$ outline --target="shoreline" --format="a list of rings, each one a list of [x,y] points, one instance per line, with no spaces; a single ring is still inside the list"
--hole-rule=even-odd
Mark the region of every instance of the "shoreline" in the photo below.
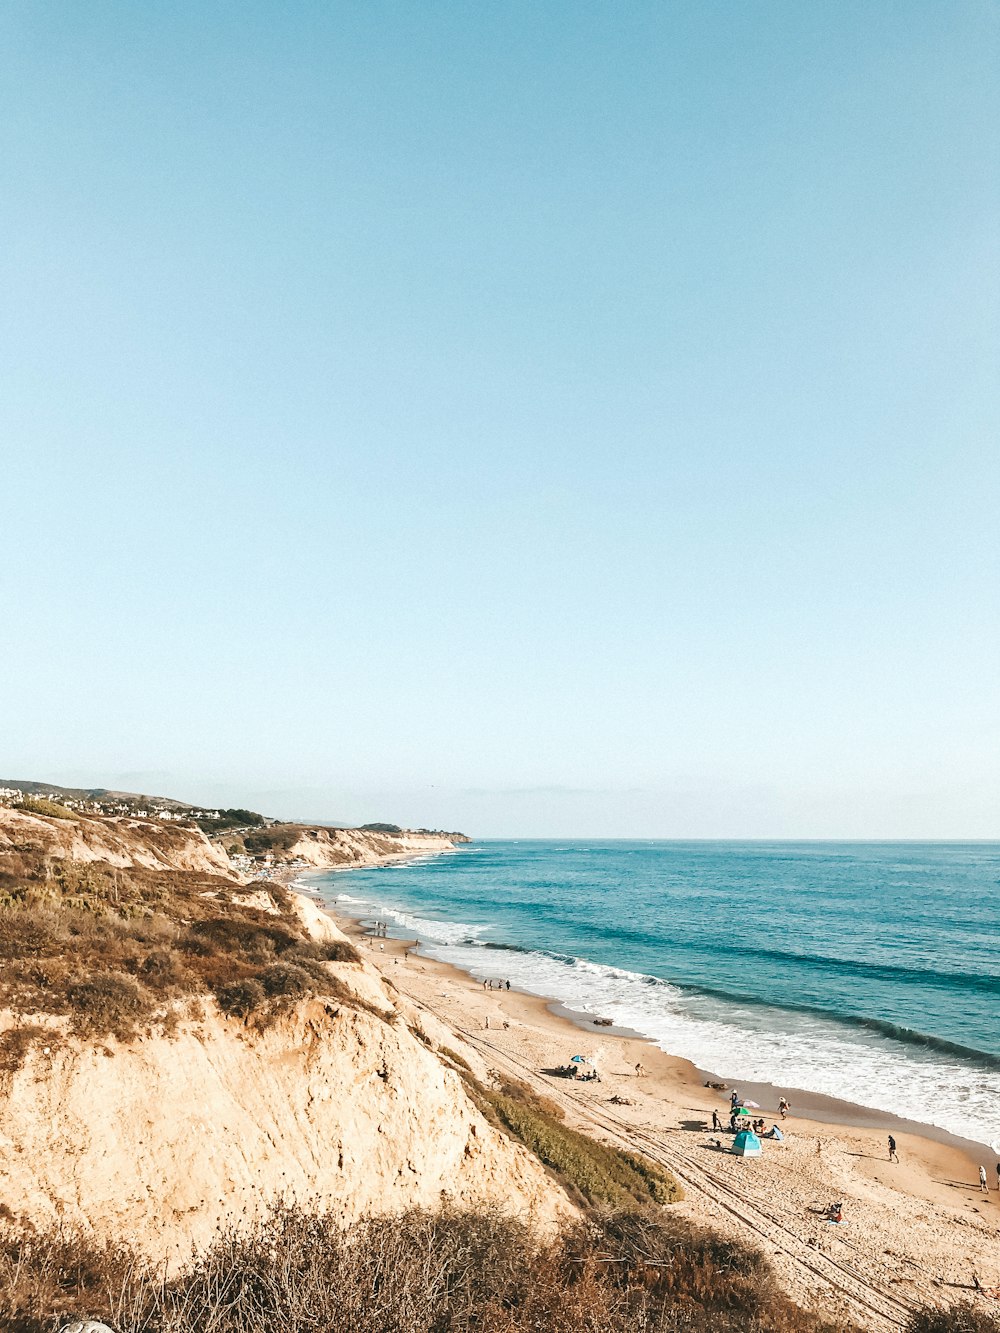
[[[734,1081],[721,1073],[703,1068],[693,1062],[684,1060],[692,1069],[695,1083],[710,1092],[709,1083],[724,1083],[727,1089],[737,1087],[763,1106],[775,1105],[782,1094],[787,1098],[794,1118],[834,1126],[909,1134],[951,1147],[964,1153],[978,1167],[979,1158],[992,1152],[988,1146],[952,1133],[939,1126],[902,1117],[863,1104],[798,1087],[742,1079]],[[571,1009],[557,1001],[547,1000],[547,1005],[552,1014],[589,1033],[595,1031],[594,1017]],[[652,1039],[639,1032],[613,1025],[595,1029],[610,1036],[620,1036],[649,1043],[655,1050],[663,1050]],[[685,1060],[681,1057],[671,1055],[672,1059]]]
[[[640,1042],[691,1069],[690,1083],[711,1092],[708,1083],[724,1083],[727,1089],[738,1088],[763,1107],[777,1107],[778,1096],[785,1095],[793,1109],[793,1114],[815,1123],[854,1129],[881,1130],[885,1133],[905,1133],[960,1151],[977,1170],[981,1161],[986,1166],[992,1184],[995,1163],[1000,1157],[987,1143],[956,1134],[940,1126],[794,1085],[780,1085],[767,1081],[731,1078],[724,1073],[703,1067],[688,1059],[664,1050],[654,1039],[639,1031],[614,1025],[595,1025],[595,1015],[571,1008],[556,998],[518,989],[516,993],[541,1001],[552,1016],[590,1034],[613,1036]],[[321,902],[322,907],[344,927],[344,921],[359,923],[371,913],[358,915],[319,894],[308,881],[303,880],[303,887]],[[418,941],[410,941],[410,946],[418,956],[438,966],[450,968],[456,975],[475,981],[473,974],[456,965],[433,958]],[[450,849],[442,849],[440,853],[391,854],[378,864],[419,859],[426,855],[439,855]],[[326,870],[299,868],[298,875],[316,875],[330,873]],[[368,866],[335,867],[336,872],[372,868]],[[403,939],[398,933],[389,937],[397,941]]]
[[[305,879],[292,886],[312,896],[402,996],[442,1026],[459,1049],[470,1053],[488,1078],[514,1078],[561,1105],[568,1123],[596,1138],[649,1157],[667,1167],[685,1187],[685,1201],[670,1206],[718,1234],[750,1237],[768,1254],[786,1288],[804,1304],[849,1317],[871,1333],[901,1329],[917,1305],[942,1306],[965,1298],[996,1312],[1000,1298],[1000,1200],[991,1158],[985,1158],[992,1190],[984,1196],[978,1188],[978,1160],[964,1142],[928,1126],[891,1119],[900,1161],[888,1162],[885,1124],[871,1125],[872,1112],[847,1102],[824,1106],[787,1088],[793,1112],[781,1122],[769,1091],[759,1098],[767,1125],[778,1123],[785,1137],[781,1143],[764,1139],[763,1157],[746,1160],[729,1152],[728,1093],[705,1086],[707,1072],[626,1030],[595,1026],[593,1020],[525,991],[486,989],[469,973],[420,952],[414,940],[372,936],[359,918],[337,909]],[[576,1051],[593,1057],[602,1077],[595,1083],[555,1076]],[[845,1225],[829,1226],[823,1214],[830,1199],[844,1200]],[[727,1127],[715,1132],[709,1126],[714,1109]],[[744,1095],[758,1086],[740,1082]]]

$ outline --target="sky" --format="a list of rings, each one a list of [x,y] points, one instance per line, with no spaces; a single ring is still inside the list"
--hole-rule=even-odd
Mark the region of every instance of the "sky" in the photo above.
[[[248,806],[286,817],[457,828],[479,837],[1000,838],[1000,11],[992,0],[850,0],[834,5],[735,0],[297,3],[176,0],[160,5],[10,0],[0,25],[0,774]]]

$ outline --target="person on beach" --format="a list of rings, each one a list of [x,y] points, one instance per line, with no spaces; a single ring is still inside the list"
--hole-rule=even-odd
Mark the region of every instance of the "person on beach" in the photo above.
[[[506,985],[506,989],[508,992],[511,988],[511,984],[509,980],[510,979],[508,979],[505,984]]]
[[[998,1161],[996,1165],[997,1185],[998,1191],[1000,1191],[1000,1161]]]
[[[790,1108],[789,1104],[786,1098],[783,1096],[779,1098],[778,1109],[782,1119],[785,1119]]]
[[[739,1104],[739,1095],[738,1091],[734,1089],[731,1094],[731,1106],[734,1111]]]
[[[641,1078],[645,1076],[646,1072],[644,1067],[639,1061],[635,1067],[636,1076]]]
[[[979,1172],[980,1188],[983,1193],[988,1193],[988,1188],[987,1175],[985,1166],[980,1165]]]
[[[712,1115],[712,1125],[713,1131],[717,1132],[722,1127],[717,1113],[713,1108]]]
[[[896,1149],[896,1142],[891,1133],[888,1137],[888,1160],[895,1161],[898,1165],[899,1161]]]

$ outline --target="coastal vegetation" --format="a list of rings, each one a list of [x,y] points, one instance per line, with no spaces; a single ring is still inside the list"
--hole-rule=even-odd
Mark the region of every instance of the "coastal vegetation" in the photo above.
[[[75,819],[74,811],[55,801],[39,797],[23,796],[18,807],[22,813],[38,815],[61,819]]]
[[[326,966],[330,963],[358,963],[359,955],[348,941],[311,941],[292,908],[288,894],[268,882],[241,887],[207,874],[133,866],[123,869],[99,862],[44,862],[27,853],[5,857],[0,878],[0,1001],[20,1014],[62,1016],[75,1034],[126,1040],[153,1024],[171,1026],[184,1002],[213,995],[224,1013],[265,1025],[298,1000],[314,994],[356,1004],[361,1002]],[[24,1038],[5,1036],[0,1061],[10,1065],[27,1048]],[[54,1034],[33,1024],[32,1030]]]
[[[647,1158],[602,1143],[563,1124],[563,1109],[550,1099],[540,1095],[521,1082],[503,1078],[496,1087],[488,1087],[462,1071],[471,1098],[487,1118],[523,1143],[560,1181],[577,1201],[594,1207],[603,1206],[629,1212],[651,1204],[668,1204],[683,1198],[683,1189],[670,1173]]]
[[[120,1244],[94,1245],[77,1234],[0,1235],[0,1325],[11,1333],[47,1333],[67,1317],[103,1318],[119,1333],[256,1333],[268,1327],[287,1333],[327,1333],[338,1328],[364,1333],[655,1333],[861,1333],[843,1321],[831,1322],[801,1309],[782,1291],[765,1256],[751,1246],[722,1239],[667,1211],[593,1212],[546,1238],[497,1210],[412,1212],[399,1217],[369,1219],[344,1232],[331,1217],[308,1209],[278,1208],[254,1229],[221,1232],[212,1248],[170,1279]],[[926,1325],[919,1333],[937,1333],[945,1325]],[[974,1325],[969,1333],[987,1333],[987,1325]]]

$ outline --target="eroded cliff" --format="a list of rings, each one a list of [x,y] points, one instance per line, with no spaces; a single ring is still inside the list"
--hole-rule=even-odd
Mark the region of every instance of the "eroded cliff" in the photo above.
[[[225,1220],[255,1217],[277,1199],[311,1201],[346,1222],[423,1205],[479,1202],[547,1224],[572,1211],[567,1199],[534,1157],[488,1122],[470,1100],[451,1053],[442,1054],[410,1001],[403,1001],[312,902],[274,885],[241,885],[197,831],[41,818],[0,812],[0,858],[8,900],[0,910],[0,945],[17,984],[8,986],[0,1026],[0,1192],[8,1217],[42,1227],[58,1220],[110,1237],[128,1236],[146,1254],[176,1259],[205,1244]],[[88,877],[65,880],[60,863],[88,866]],[[35,871],[20,881],[18,867],[30,863]]]

